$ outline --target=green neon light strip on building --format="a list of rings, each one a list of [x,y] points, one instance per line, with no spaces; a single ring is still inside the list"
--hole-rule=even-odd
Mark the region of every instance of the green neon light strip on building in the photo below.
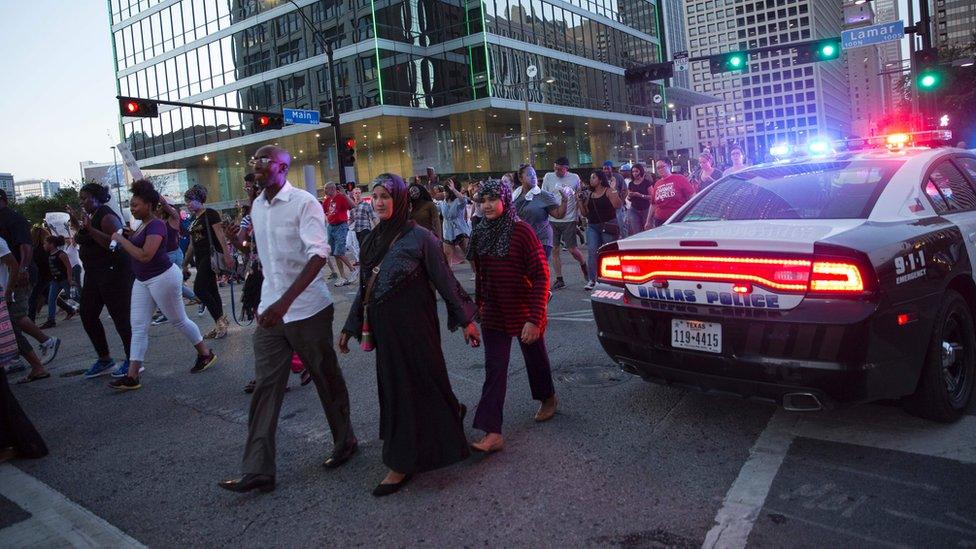
[[[377,20],[374,0],[370,0],[372,24],[374,37],[374,46],[377,70],[380,99],[380,105],[385,105],[382,78],[382,68],[380,62],[380,56],[378,44],[378,35],[376,19]]]
[[[481,13],[482,31],[484,47],[485,59],[488,84],[488,97],[492,97],[493,93],[491,67],[491,58],[489,54],[490,53],[487,39],[487,29],[484,6],[485,2],[482,0],[480,3],[481,7],[480,11]]]

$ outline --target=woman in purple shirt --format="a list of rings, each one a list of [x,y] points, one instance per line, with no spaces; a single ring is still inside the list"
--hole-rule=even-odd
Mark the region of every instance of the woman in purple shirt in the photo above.
[[[174,325],[197,349],[197,357],[191,373],[201,372],[215,363],[216,356],[205,344],[199,328],[187,317],[181,297],[182,276],[180,268],[173,264],[167,253],[168,232],[166,223],[154,215],[161,197],[148,180],[137,180],[132,185],[131,191],[130,210],[133,216],[142,222],[140,229],[128,239],[118,233],[112,235],[112,240],[131,256],[133,271],[136,279],[133,284],[131,302],[132,340],[128,375],[110,383],[110,387],[121,390],[131,390],[140,388],[139,375],[148,345],[148,328],[156,305],[172,321]]]

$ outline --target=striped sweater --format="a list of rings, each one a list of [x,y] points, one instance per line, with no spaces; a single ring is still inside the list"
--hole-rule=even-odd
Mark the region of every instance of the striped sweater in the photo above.
[[[476,299],[483,329],[497,330],[512,336],[520,335],[525,322],[531,322],[544,330],[546,324],[549,281],[549,269],[542,246],[533,229],[526,222],[519,221],[514,225],[507,257],[477,256]]]

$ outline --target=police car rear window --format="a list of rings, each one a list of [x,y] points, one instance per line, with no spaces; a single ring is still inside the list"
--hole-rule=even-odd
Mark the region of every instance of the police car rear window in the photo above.
[[[787,219],[850,219],[867,218],[882,189],[902,163],[890,161],[843,161],[775,166],[753,169],[725,177],[697,197],[694,203],[678,220],[683,222],[736,220]]]

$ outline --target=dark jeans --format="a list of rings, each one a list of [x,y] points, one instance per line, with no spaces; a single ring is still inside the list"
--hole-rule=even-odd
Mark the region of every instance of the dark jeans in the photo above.
[[[65,279],[58,281],[53,281],[49,284],[48,295],[48,321],[55,321],[57,307],[60,306],[67,312],[74,312],[64,303],[57,298],[62,290],[69,291],[70,289],[67,279]]]
[[[513,337],[497,330],[484,329],[482,334],[485,353],[485,380],[481,397],[473,423],[474,427],[487,433],[502,433],[504,401],[507,389],[508,371]],[[551,370],[544,337],[540,337],[536,342],[526,345],[519,341],[526,367],[533,400],[544,401],[554,394]]]
[[[223,316],[222,301],[219,293],[216,275],[212,268],[209,257],[202,258],[194,257],[197,270],[193,288],[194,292],[197,297],[206,308],[210,314],[215,322]]]
[[[330,305],[312,317],[267,328],[258,326],[252,339],[255,359],[255,387],[250,407],[247,441],[242,465],[243,473],[276,475],[276,433],[279,415],[292,365],[292,355],[296,353],[311,375],[332,434],[335,449],[343,448],[355,441],[350,415],[349,398],[346,385],[332,344],[334,307]]]
[[[99,357],[107,357],[111,356],[104,328],[100,318],[103,308],[107,308],[110,316],[123,343],[126,357],[128,358],[131,342],[130,306],[133,277],[128,269],[122,271],[87,269],[80,297],[80,314],[83,326]]]

